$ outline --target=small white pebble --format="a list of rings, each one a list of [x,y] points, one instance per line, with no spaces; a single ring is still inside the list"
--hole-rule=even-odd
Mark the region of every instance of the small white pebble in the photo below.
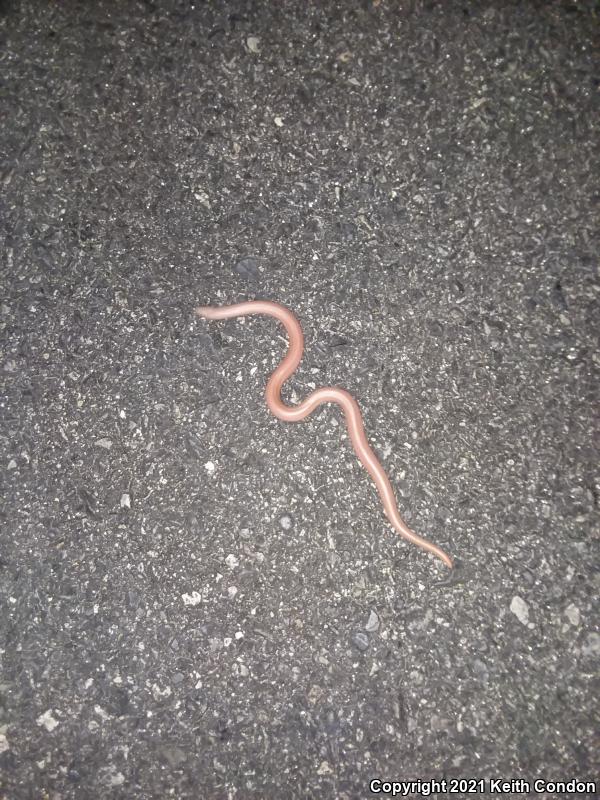
[[[588,635],[586,641],[582,648],[583,654],[587,656],[600,656],[600,633],[593,632]]]
[[[184,605],[189,606],[196,606],[202,602],[202,596],[198,591],[194,591],[190,594],[185,593],[181,595]]]
[[[95,714],[105,721],[110,719],[110,714],[109,714],[99,705],[97,704],[94,706],[94,710]]]
[[[130,509],[131,507],[131,499],[129,494],[124,492],[121,496],[120,501],[120,505],[122,508],[126,508]]]
[[[243,632],[239,630],[235,632],[235,639],[238,640],[242,639],[244,636]]]
[[[230,554],[226,557],[225,562],[230,569],[233,569],[239,565],[239,561],[235,555],[234,554]]]
[[[104,449],[109,450],[111,449],[112,445],[112,440],[111,440],[107,438],[102,438],[96,441],[96,445]]]
[[[16,469],[17,465],[16,461],[13,459],[11,459],[8,464],[7,467],[8,470],[12,470]]]
[[[284,530],[290,530],[292,526],[292,520],[290,516],[288,515],[285,515],[281,516],[279,521],[281,526]]]
[[[228,594],[230,598],[231,599],[235,598],[238,592],[238,590],[236,586],[231,586],[229,587],[228,588]]]
[[[369,632],[373,632],[378,630],[379,626],[379,620],[378,616],[375,612],[371,610],[369,617],[365,625],[365,629]]]
[[[213,474],[215,471],[215,465],[212,461],[208,461],[204,466],[206,470],[209,474]]]
[[[529,617],[529,610],[525,601],[518,596],[514,596],[509,607],[511,611],[523,625],[528,625]]]
[[[122,786],[125,782],[125,777],[121,772],[117,771],[118,772],[113,772],[107,776],[106,783],[111,787],[115,787]]]
[[[571,624],[576,627],[580,625],[580,612],[577,606],[571,603],[565,610],[565,615],[568,619]]]
[[[48,732],[52,732],[59,724],[59,721],[55,719],[52,715],[52,711],[50,708],[36,719],[38,725],[45,728]]]
[[[274,119],[274,122],[277,127],[283,127],[284,123],[283,124],[283,120],[280,116],[276,116]]]

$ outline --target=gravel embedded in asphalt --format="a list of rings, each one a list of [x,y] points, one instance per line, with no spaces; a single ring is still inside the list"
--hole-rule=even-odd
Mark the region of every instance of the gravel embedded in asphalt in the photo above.
[[[599,661],[599,271],[598,12],[593,2],[468,3],[374,0],[323,3],[13,2],[1,4],[3,241],[0,291],[2,490],[0,548],[0,796],[8,798],[353,798],[370,796],[369,780],[467,778],[594,780],[600,766],[596,710]],[[194,317],[193,307],[257,297],[285,303],[305,327],[305,359],[283,392],[290,403],[323,385],[345,386],[360,402],[368,435],[390,476],[406,523],[448,551],[458,562],[454,573],[392,533],[371,482],[351,450],[339,410],[328,405],[298,426],[278,422],[264,405],[264,384],[285,350],[283,331],[269,318],[211,323]]]

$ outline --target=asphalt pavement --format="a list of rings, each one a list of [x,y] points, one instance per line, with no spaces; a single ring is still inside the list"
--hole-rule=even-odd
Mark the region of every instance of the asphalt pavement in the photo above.
[[[599,11],[595,2],[200,2],[9,2],[0,5],[2,245],[0,249],[0,794],[1,800],[355,798],[386,797],[384,781],[424,781],[406,796],[426,797],[432,781],[474,779],[490,794],[493,780],[525,780],[499,797],[566,797],[533,781],[594,781],[600,773],[599,673],[600,361]],[[268,317],[212,322],[195,318],[194,306],[272,299],[296,312],[306,335],[305,358],[283,395],[296,403],[318,386],[341,385],[358,398],[368,436],[390,477],[406,522],[452,555],[455,571],[397,537],[386,521],[373,484],[353,454],[339,409],[326,405],[301,425],[279,422],[263,403],[266,379],[286,351],[283,329]]]

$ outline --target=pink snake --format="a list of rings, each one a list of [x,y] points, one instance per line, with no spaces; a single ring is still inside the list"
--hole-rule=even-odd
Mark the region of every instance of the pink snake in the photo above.
[[[265,393],[267,406],[275,416],[283,421],[294,422],[304,420],[322,403],[337,403],[344,411],[348,432],[356,454],[375,482],[388,520],[400,536],[442,560],[447,567],[453,569],[453,561],[442,549],[413,532],[401,519],[391,484],[384,470],[369,444],[365,434],[360,408],[350,393],[343,389],[332,387],[325,387],[314,391],[299,404],[293,407],[282,403],[280,392],[284,383],[296,370],[303,356],[304,340],[302,328],[297,318],[290,310],[274,301],[248,301],[226,306],[201,306],[196,309],[196,315],[209,320],[221,320],[255,314],[264,314],[274,317],[283,324],[289,337],[289,347],[288,352],[268,380]]]

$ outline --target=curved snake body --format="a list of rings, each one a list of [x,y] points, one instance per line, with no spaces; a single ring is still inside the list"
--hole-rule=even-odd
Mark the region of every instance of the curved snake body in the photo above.
[[[400,536],[440,559],[452,570],[454,562],[441,548],[413,532],[401,518],[391,484],[382,466],[369,444],[365,434],[361,413],[357,402],[347,390],[334,387],[325,387],[314,391],[296,406],[286,405],[281,398],[281,389],[286,380],[295,372],[302,358],[304,345],[303,331],[297,318],[289,309],[275,302],[262,301],[248,301],[226,306],[200,306],[195,311],[200,317],[210,320],[221,320],[255,314],[264,314],[274,317],[284,325],[289,338],[289,347],[285,356],[268,380],[265,394],[268,407],[275,416],[283,421],[294,422],[304,420],[322,403],[336,403],[343,409],[350,438],[357,457],[374,480],[388,520]]]

